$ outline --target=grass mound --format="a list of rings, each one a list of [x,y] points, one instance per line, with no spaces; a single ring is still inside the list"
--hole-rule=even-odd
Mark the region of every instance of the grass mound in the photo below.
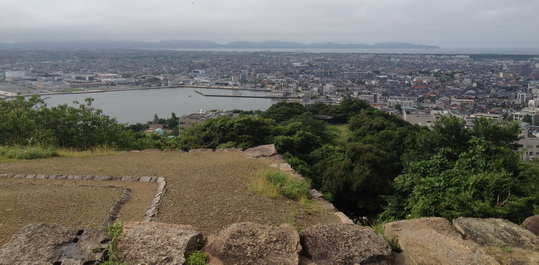
[[[51,147],[46,148],[38,146],[0,146],[0,159],[8,160],[12,159],[17,160],[23,160],[38,159],[54,157],[60,156],[61,157],[80,157],[106,156],[115,155],[119,152],[114,148],[106,146],[101,146],[86,150],[64,149],[58,149]]]
[[[311,198],[309,184],[304,181],[293,179],[287,174],[283,172],[275,170],[265,170],[258,173],[256,178],[251,183],[251,189],[264,195],[270,198],[274,198],[282,196],[297,201],[304,201]]]
[[[10,159],[33,159],[46,158],[51,157],[58,156],[58,152],[53,148],[46,148],[35,146],[37,147],[22,147],[14,146],[8,147],[4,146],[0,146],[0,157]]]

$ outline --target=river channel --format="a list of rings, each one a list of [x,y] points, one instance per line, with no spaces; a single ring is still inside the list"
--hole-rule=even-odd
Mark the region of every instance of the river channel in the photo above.
[[[138,90],[132,90],[108,92],[96,93],[74,94],[48,95],[43,96],[48,106],[55,106],[61,104],[72,104],[74,100],[83,103],[86,98],[90,97],[94,99],[92,105],[96,108],[103,110],[105,114],[116,118],[119,122],[132,124],[137,122],[144,123],[153,119],[155,113],[161,118],[169,118],[173,111],[178,117],[197,112],[201,110],[231,110],[235,109],[248,110],[266,110],[273,104],[279,101],[275,99],[263,98],[219,97],[205,97],[195,92],[196,89],[207,94],[217,94],[232,95],[239,92],[230,90],[191,88],[181,88],[173,88]],[[267,92],[257,91],[241,91],[241,95],[267,95]]]

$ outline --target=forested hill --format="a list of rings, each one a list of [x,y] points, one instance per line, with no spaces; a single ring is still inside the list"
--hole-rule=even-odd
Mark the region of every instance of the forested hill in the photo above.
[[[393,220],[426,216],[440,216],[451,220],[459,216],[504,218],[519,223],[527,217],[539,213],[539,162],[522,162],[515,151],[519,130],[518,124],[509,122],[498,123],[485,119],[476,120],[473,129],[465,127],[464,121],[452,116],[440,117],[431,130],[410,124],[399,117],[376,110],[363,101],[344,98],[339,105],[331,106],[320,104],[304,106],[298,103],[277,103],[264,112],[236,112],[242,114],[237,118],[222,116],[192,126],[176,137],[177,129],[163,135],[140,132],[142,124],[125,126],[92,107],[91,100],[76,107],[64,105],[49,107],[37,97],[29,98],[0,99],[0,145],[3,151],[28,146],[54,150],[60,148],[89,149],[106,146],[123,150],[157,148],[163,149],[176,148],[182,149],[234,147],[244,148],[273,143],[286,160],[342,211],[353,217],[366,216],[383,220]],[[174,113],[171,119],[155,119],[171,129],[178,125]],[[316,119],[320,115],[330,118],[323,120]]]

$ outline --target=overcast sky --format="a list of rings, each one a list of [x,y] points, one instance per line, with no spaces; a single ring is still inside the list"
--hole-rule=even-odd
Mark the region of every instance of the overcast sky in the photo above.
[[[271,40],[294,41],[305,43],[322,42],[359,43],[372,44],[378,42],[405,42],[435,45],[443,47],[520,47],[539,48],[539,0],[143,0],[0,0],[0,42],[12,42],[38,40],[134,40],[149,41],[172,40],[210,40],[221,43],[240,40],[249,41],[264,41]]]

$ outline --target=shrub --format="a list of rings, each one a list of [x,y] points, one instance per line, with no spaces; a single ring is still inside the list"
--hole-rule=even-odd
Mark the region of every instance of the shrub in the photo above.
[[[104,255],[104,260],[99,264],[104,265],[123,265],[126,263],[122,263],[118,260],[117,255],[117,251],[116,246],[118,237],[119,237],[122,232],[123,228],[123,224],[120,220],[116,220],[114,223],[105,228],[105,230],[110,237],[111,237],[111,242],[108,247],[107,250],[108,255]]]
[[[73,149],[59,149],[58,151],[58,155],[64,157],[84,157],[105,156],[115,155],[119,153],[118,152],[117,149],[109,146],[97,146],[99,147],[92,148],[88,150],[82,151],[77,150]]]
[[[58,155],[57,151],[53,148],[33,147],[22,147],[16,146],[8,147],[0,146],[0,156],[11,159],[33,159],[53,157]]]
[[[311,197],[309,189],[309,184],[304,181],[293,179],[287,174],[280,171],[272,170],[266,170],[258,173],[257,177],[251,183],[251,188],[256,191],[261,193],[271,198],[277,197],[280,195],[293,200],[300,201],[303,197],[308,199]]]
[[[207,264],[207,262],[209,255],[203,251],[202,250],[198,250],[193,252],[192,252],[187,256],[185,264],[188,265],[203,265]]]

